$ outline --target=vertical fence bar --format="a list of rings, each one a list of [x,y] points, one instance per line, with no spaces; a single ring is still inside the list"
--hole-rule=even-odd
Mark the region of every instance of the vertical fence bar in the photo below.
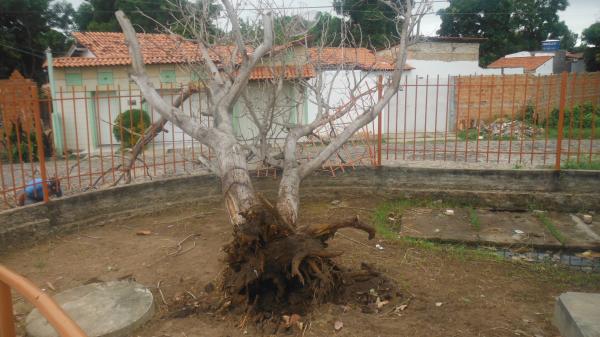
[[[596,109],[598,109],[598,96],[595,97],[594,96],[594,92],[592,88],[592,96],[596,99],[592,101],[592,110],[591,131],[590,138],[589,153],[589,157],[588,162],[591,163],[593,159],[593,146],[595,137],[595,133],[596,129],[595,130],[596,122]],[[600,91],[600,76],[596,76],[596,83],[595,87],[596,89],[596,93]],[[598,73],[595,74],[598,75]]]
[[[504,112],[505,90],[505,81],[506,77],[505,75],[501,75],[501,91],[500,98],[501,96],[500,103],[500,112],[502,121],[504,121],[504,116],[505,118]],[[502,148],[503,129],[502,127],[504,123],[502,122],[501,121],[500,125],[497,143],[497,163],[500,163],[500,159]]]
[[[409,87],[408,86],[408,75],[406,75],[405,78],[405,87],[404,94],[405,92],[404,99],[404,111],[403,132],[403,154],[402,159],[405,160],[406,154],[406,147],[407,117],[407,104],[408,94],[407,92]]]
[[[439,95],[439,88],[440,84],[439,79],[439,73],[436,78],[436,91],[435,112],[434,134],[433,149],[433,159],[435,162],[436,158],[437,139],[438,119],[438,115]]]
[[[90,123],[88,103],[88,95],[87,86],[83,86],[84,108],[85,117],[86,131],[86,137],[88,165],[88,177],[89,183],[88,187],[92,188],[93,182],[93,173],[92,169],[93,169],[92,161],[91,144],[93,141],[91,135],[94,133],[90,133]]]
[[[516,112],[515,106],[516,102],[516,94],[518,85],[517,84],[517,76],[513,76],[514,79],[513,84],[512,93],[513,93],[512,97],[511,114],[510,125],[509,142],[508,157],[508,161],[509,165],[511,163],[512,153],[512,148],[514,132],[514,124]]]
[[[100,165],[100,177],[103,185],[105,183],[105,179],[104,160],[103,151],[102,130],[101,128],[102,122],[100,119],[100,102],[99,87],[96,85],[94,97],[95,110],[95,114],[93,118],[97,119],[94,124],[96,128],[97,140],[99,153]]]
[[[534,160],[536,144],[536,136],[537,128],[539,121],[539,107],[540,85],[543,77],[535,77],[536,87],[534,109],[531,116],[532,120],[533,128],[531,144],[531,152],[530,163],[533,164]]]
[[[470,122],[471,115],[470,117],[471,105],[471,100],[473,88],[472,79],[472,75],[469,75],[468,80],[468,84],[467,105],[467,114],[465,128],[465,153],[464,151],[465,158],[465,162],[469,161],[468,160],[468,147],[470,132],[471,120]]]
[[[567,72],[563,72],[561,75],[560,102],[559,100],[559,112],[558,131],[556,149],[556,155],[555,170],[559,171],[561,168],[561,163],[562,143],[564,124],[564,112],[566,101],[567,83],[568,77]]]
[[[461,101],[461,88],[463,87],[462,82],[464,78],[459,75],[456,79],[455,85],[456,89],[455,88],[456,94],[455,129],[454,152],[454,161],[457,161],[458,146],[459,136],[459,122],[461,110],[460,99]],[[466,133],[468,131],[465,131],[465,135]]]
[[[48,202],[49,198],[48,186],[45,182],[47,181],[47,176],[46,167],[44,146],[42,138],[43,134],[40,115],[39,101],[37,95],[37,87],[31,87],[31,93],[35,107],[33,111],[35,127],[37,147],[38,157],[40,172],[41,180],[42,178],[43,200],[44,202]]]
[[[549,130],[550,123],[549,118],[550,120],[551,106],[551,97],[553,97],[554,91],[556,89],[555,84],[556,75],[552,75],[547,78],[551,81],[548,84],[548,96],[546,104],[545,128],[544,152],[543,159],[543,166],[547,165],[546,164],[548,152],[547,153],[548,148]]]
[[[478,161],[480,142],[480,137],[481,115],[481,110],[483,91],[482,92],[483,85],[483,81],[484,77],[485,76],[482,75],[478,76],[478,80],[479,78],[478,95],[477,94],[478,99],[477,118],[476,124],[476,128],[477,132],[476,137],[475,161],[475,162],[479,162]]]
[[[528,92],[528,75],[526,72],[525,76],[524,87],[524,98],[523,100],[524,108],[521,115],[521,123],[525,123],[526,115],[528,107],[527,90]],[[521,124],[520,134],[519,136],[520,140],[519,155],[519,164],[523,164],[523,155],[524,135],[523,124]]]
[[[79,141],[79,134],[78,129],[79,127],[77,119],[77,114],[76,93],[74,85],[71,89],[71,96],[73,108],[73,118],[75,138],[75,142],[76,160],[79,188],[81,188],[82,183],[81,180],[81,168],[80,157],[79,150],[80,152]],[[70,175],[70,166],[68,169]]]
[[[418,79],[419,79],[418,75],[415,75],[415,90],[414,109],[413,132],[413,149],[412,160],[416,160],[416,140],[417,120],[418,94],[419,87],[418,84]]]
[[[445,124],[444,139],[444,161],[446,161],[447,157],[447,153],[448,133],[448,129],[450,125],[449,121],[450,99],[451,78],[450,75],[447,75],[446,83],[447,87],[446,94]],[[457,91],[455,90],[455,81],[453,81],[454,85],[453,84],[454,88],[453,92]],[[457,130],[455,130],[455,143],[457,138],[456,136]]]
[[[583,83],[581,85],[581,90],[579,104],[580,109],[579,120],[578,138],[577,155],[577,163],[581,162],[580,161],[581,155],[581,146],[582,136],[584,127],[583,120],[584,122],[585,109],[586,103],[585,105],[586,95],[586,81],[589,75],[584,75],[583,79]],[[592,111],[592,115],[596,112]]]
[[[15,320],[13,312],[12,299],[11,291],[10,287],[6,284],[0,281],[0,336],[5,337],[15,337],[16,335],[15,325],[14,324]]]
[[[377,148],[377,166],[381,166],[382,164],[382,116],[383,108],[378,115],[377,119],[378,119],[377,125],[378,129]],[[378,78],[377,87],[378,96],[378,100],[381,100],[383,91],[383,77],[381,74]]]
[[[69,167],[70,167],[69,162],[69,158],[68,149],[65,120],[64,105],[64,101],[63,88],[61,85],[59,97],[60,101],[61,126],[62,134],[62,145],[63,155],[65,159],[65,172],[67,180],[67,190],[71,189],[71,185]]]
[[[428,103],[429,79],[429,75],[426,75],[425,92],[424,116],[424,120],[423,139],[423,152],[422,159],[425,160],[426,158],[426,153],[427,139],[426,141],[427,133],[427,121]]]
[[[575,92],[577,80],[578,78],[577,73],[573,73],[572,77],[571,88],[571,93],[567,98],[569,101],[569,109],[570,107],[569,116],[569,122],[567,136],[567,161],[571,160],[570,159],[571,153],[571,139],[573,135],[574,110],[576,97]],[[568,74],[567,76],[567,83],[568,81]]]
[[[494,75],[490,75],[490,81],[488,86],[489,94],[489,105],[488,118],[489,122],[494,124],[495,120],[492,114],[493,114],[493,109],[494,95],[495,89],[496,79]],[[492,129],[490,126],[488,129],[487,138],[486,161],[486,163],[489,163],[490,148],[491,138],[493,137],[492,133]]]

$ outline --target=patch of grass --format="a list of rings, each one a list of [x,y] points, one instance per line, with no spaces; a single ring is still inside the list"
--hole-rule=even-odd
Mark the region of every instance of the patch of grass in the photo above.
[[[458,139],[463,140],[478,140],[481,136],[481,140],[487,140],[488,138],[492,140],[504,140],[502,141],[509,140],[518,140],[519,138],[513,135],[512,138],[510,135],[506,136],[500,136],[494,135],[490,136],[488,132],[482,130],[472,129],[465,130],[459,131],[458,130],[457,135]]]
[[[589,128],[580,128],[577,124],[571,129],[567,124],[563,129],[563,139],[592,139],[600,139],[600,130],[596,128],[595,129]],[[558,128],[550,127],[547,131],[548,135],[548,139],[558,139]],[[544,132],[540,135],[536,136],[536,139],[544,139],[546,136],[546,132]]]
[[[557,229],[555,225],[552,221],[547,215],[546,213],[540,212],[541,213],[536,213],[537,218],[543,223],[548,230],[553,236],[555,238],[563,245],[566,243],[566,239],[561,232]]]
[[[461,244],[453,244],[441,243],[428,240],[405,237],[397,238],[397,241],[401,243],[401,244],[411,248],[416,248],[429,251],[446,256],[451,256],[460,260],[471,259],[478,259],[496,261],[503,261],[504,259],[493,251],[484,248],[468,246]]]
[[[523,270],[532,273],[536,280],[540,280],[556,284],[560,284],[572,287],[573,286],[587,286],[600,284],[600,274],[596,273],[589,273],[581,271],[577,271],[572,269],[567,266],[547,261],[548,262],[530,263],[523,262],[516,264],[523,268],[517,271],[521,275]]]
[[[600,170],[600,157],[596,156],[591,157],[589,156],[581,156],[578,162],[577,158],[570,159],[561,165],[562,170],[563,169],[586,170]]]
[[[425,207],[435,209],[448,208],[452,208],[464,206],[454,202],[447,202],[439,200],[435,201],[430,199],[400,199],[400,200],[382,203],[376,209],[374,213],[374,225],[376,230],[379,235],[386,239],[397,239],[397,234],[401,227],[401,219],[405,211],[410,208],[417,207]]]
[[[39,268],[37,269],[42,269],[46,267],[46,262],[43,260],[39,259],[34,263],[34,267]]]
[[[480,220],[478,216],[477,212],[474,208],[470,207],[468,209],[470,221],[471,226],[477,231],[479,231],[481,229],[481,225]]]

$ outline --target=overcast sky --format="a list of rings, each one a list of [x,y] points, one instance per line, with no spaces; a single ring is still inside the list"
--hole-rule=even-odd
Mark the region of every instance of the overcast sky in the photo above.
[[[586,28],[595,22],[600,20],[600,0],[569,0],[570,4],[565,12],[559,12],[560,19],[565,21],[569,28],[576,33],[581,35],[582,30]],[[323,11],[327,8],[320,8],[331,4],[330,0],[275,0],[285,7],[320,7],[318,8],[311,8],[300,10],[304,15],[312,17],[319,10]],[[421,30],[424,35],[436,35],[436,32],[439,28],[441,22],[440,17],[434,14],[430,14],[425,17],[421,26]],[[434,2],[434,13],[439,9],[447,7],[448,4],[443,2]],[[76,9],[83,0],[69,0]],[[246,0],[250,5],[254,0]],[[293,8],[293,12],[297,13],[300,11]],[[491,2],[496,0],[487,0]],[[246,6],[251,7],[251,5]]]

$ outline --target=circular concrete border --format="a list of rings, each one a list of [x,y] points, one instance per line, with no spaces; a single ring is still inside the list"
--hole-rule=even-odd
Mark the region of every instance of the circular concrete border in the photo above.
[[[126,336],[152,318],[154,311],[154,301],[153,296],[149,289],[140,284],[129,281],[111,281],[103,283],[94,283],[70,289],[53,296],[54,299],[66,312],[84,331],[90,337],[117,337]],[[36,308],[27,317],[25,323],[28,336],[37,337],[58,337],[57,333]]]

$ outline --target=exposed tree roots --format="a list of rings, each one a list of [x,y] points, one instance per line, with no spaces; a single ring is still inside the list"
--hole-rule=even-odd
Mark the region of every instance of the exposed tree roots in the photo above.
[[[363,313],[391,312],[401,297],[396,283],[383,275],[372,266],[362,262],[360,270],[349,270],[335,263],[332,258],[341,255],[341,251],[329,250],[327,242],[341,228],[354,228],[368,233],[369,239],[374,238],[375,230],[357,217],[331,224],[315,224],[295,229],[285,223],[271,204],[264,200],[262,205],[242,214],[247,221],[244,225],[235,228],[232,241],[224,247],[227,265],[220,280],[220,293],[209,283],[203,296],[197,297],[183,294],[168,311],[168,317],[183,317],[198,313],[228,313],[241,314],[240,328],[255,323],[259,329],[277,331],[294,329],[294,319],[308,314],[313,304],[328,302],[359,307]]]
[[[235,229],[232,242],[225,246],[227,267],[223,275],[221,289],[225,297],[224,308],[242,309],[251,315],[265,313],[296,313],[303,314],[311,304],[334,300],[344,292],[345,286],[361,279],[381,276],[365,264],[360,272],[351,272],[336,264],[332,258],[339,256],[342,252],[328,249],[327,241],[334,236],[337,230],[350,227],[365,231],[371,240],[375,233],[374,229],[361,221],[357,216],[348,220],[332,224],[316,224],[296,229],[286,224],[270,205],[266,201],[264,206],[256,207],[243,215],[247,221],[244,225]]]

